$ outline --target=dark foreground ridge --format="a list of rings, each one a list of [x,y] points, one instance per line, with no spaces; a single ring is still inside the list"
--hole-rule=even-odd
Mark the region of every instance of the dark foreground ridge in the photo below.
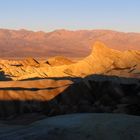
[[[15,125],[16,126],[11,125],[7,125],[1,124],[0,135],[0,139],[3,140],[26,140],[24,139],[31,140],[78,140],[76,139],[83,140],[125,140],[123,139],[130,140],[139,140],[140,138],[140,118],[137,116],[126,115],[118,114],[109,114],[105,113],[101,114],[95,113],[88,113],[84,114],[75,114],[52,117],[39,121],[29,125],[19,125],[21,126]]]
[[[17,81],[6,81],[3,88],[3,83],[0,83],[0,118],[3,119],[15,118],[19,116],[24,115],[28,113],[33,113],[42,114],[46,116],[53,116],[65,114],[80,113],[119,113],[135,115],[140,115],[140,80],[132,78],[122,78],[114,76],[91,75],[84,78],[72,78],[68,77],[60,78],[50,78],[41,80]]]

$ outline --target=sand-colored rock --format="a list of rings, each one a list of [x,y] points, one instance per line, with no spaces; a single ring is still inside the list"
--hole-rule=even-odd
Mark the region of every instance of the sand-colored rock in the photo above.
[[[43,63],[45,64],[39,64],[39,62],[32,58],[28,58],[30,59],[21,60],[17,60],[16,64],[14,61],[10,60],[1,60],[0,63],[1,72],[2,70],[5,74],[5,76],[8,75],[11,79],[15,80],[19,80],[33,78],[42,78],[47,77],[46,72],[49,66],[50,65]]]
[[[57,57],[52,57],[47,60],[47,63],[52,66],[56,66],[65,65],[69,65],[73,63],[74,63],[74,62],[67,58],[62,56],[55,56]]]
[[[85,58],[79,61],[74,63],[71,61],[65,58],[61,57],[56,57],[48,59],[48,65],[47,63],[41,64],[36,60],[32,58],[27,59],[18,61],[15,65],[11,64],[14,62],[10,61],[0,61],[0,67],[3,72],[11,77],[11,79],[15,80],[19,80],[33,78],[59,77],[63,77],[67,76],[74,77],[84,77],[88,75],[95,74],[115,75],[119,76],[130,77],[139,77],[140,65],[140,51],[136,51],[132,50],[122,52],[117,50],[114,50],[105,46],[106,45],[100,42],[96,42],[93,46],[92,49],[91,54]]]
[[[24,66],[38,66],[39,64],[39,62],[33,58],[29,57],[30,58],[26,58],[26,59],[21,61],[21,64]]]
[[[109,70],[110,69],[112,69],[112,66],[115,60],[116,62],[121,52],[108,48],[102,43],[98,42],[97,42],[93,45],[92,50],[92,51],[90,55],[84,59],[80,61],[76,64],[68,68],[75,74],[73,75],[80,75],[78,76],[85,75],[89,75],[94,73],[96,74],[100,74],[105,72]]]
[[[125,70],[131,71],[131,70],[134,66],[138,66],[140,63],[140,51],[128,51],[122,52],[108,48],[102,43],[100,42],[96,42],[93,46],[92,51],[90,55],[84,59],[76,63],[66,66],[61,66],[50,68],[47,73],[48,76],[52,76],[54,75],[59,77],[60,76],[67,76],[65,75],[74,76],[79,76],[81,77],[86,76],[92,74],[105,74],[112,71],[112,70],[117,69],[118,71],[123,69],[123,70],[127,69]],[[129,73],[128,75],[124,73],[124,76],[129,76]],[[137,69],[137,67],[133,68],[136,69]],[[120,76],[117,74],[116,74],[116,75]],[[127,71],[126,73],[128,73]],[[115,73],[114,74],[115,76]]]

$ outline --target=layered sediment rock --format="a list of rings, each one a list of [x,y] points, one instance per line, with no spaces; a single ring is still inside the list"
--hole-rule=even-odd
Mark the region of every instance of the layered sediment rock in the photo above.
[[[112,113],[122,113],[127,114],[140,115],[140,83],[138,79],[132,79],[112,77],[102,76],[90,76],[83,79],[79,78],[57,78],[40,80],[18,81],[0,82],[0,118],[6,118],[10,116],[14,116],[21,115],[27,113],[42,113],[48,116],[53,116],[62,114],[81,113],[93,112]]]
[[[107,74],[107,75],[111,74],[119,76],[130,77],[137,76],[136,73],[136,71],[139,71],[140,66],[140,51],[128,51],[122,52],[108,48],[102,43],[98,42],[96,42],[93,47],[92,51],[90,55],[84,59],[74,64],[73,64],[66,66],[61,66],[50,68],[50,70],[48,70],[47,74],[49,77],[54,75],[54,76],[58,77],[63,76],[76,76],[83,77],[92,74]],[[123,71],[123,73],[119,73],[119,72]],[[115,70],[117,71],[115,74]]]
[[[108,48],[102,43],[98,42],[96,42],[93,47],[92,50],[91,54],[82,60],[79,61],[75,63],[65,58],[61,57],[57,57],[49,59],[48,59],[47,63],[41,64],[39,64],[39,62],[32,58],[25,60],[18,61],[18,64],[14,65],[11,65],[12,61],[1,61],[0,63],[0,67],[3,72],[11,77],[11,79],[16,80],[20,80],[25,79],[32,78],[59,77],[63,77],[67,76],[74,77],[84,77],[91,74],[95,74],[114,75],[126,77],[139,77],[140,65],[140,51],[126,51],[122,52]]]

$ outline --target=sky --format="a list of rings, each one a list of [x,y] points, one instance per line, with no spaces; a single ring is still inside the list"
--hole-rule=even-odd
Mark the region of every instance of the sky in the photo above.
[[[127,32],[140,32],[140,0],[0,0],[0,28],[17,29],[25,29],[37,31],[50,31],[58,29],[80,30],[87,29],[105,29],[122,31]]]

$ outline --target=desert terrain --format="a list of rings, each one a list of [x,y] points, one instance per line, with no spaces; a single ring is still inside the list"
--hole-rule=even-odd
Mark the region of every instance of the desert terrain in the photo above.
[[[129,139],[133,137],[134,140],[139,140],[140,136],[139,130],[140,124],[140,68],[140,34],[132,33],[126,33],[104,30],[96,30],[90,31],[86,30],[76,31],[59,30],[47,33],[43,32],[35,32],[23,30],[18,31],[1,29],[0,32],[0,111],[0,139],[4,140],[9,139],[13,140],[36,139],[46,139],[50,140],[65,139],[70,140],[75,138],[84,139],[95,139],[105,140],[106,137],[111,140],[115,138],[123,139],[125,133],[121,134],[124,129]],[[42,128],[42,132],[37,131]],[[83,122],[87,122],[83,126]],[[119,125],[115,125],[117,121]],[[100,133],[102,133],[102,137],[100,137]],[[111,133],[107,133],[111,130]]]
[[[37,32],[29,31],[24,29],[20,30],[16,30],[0,29],[0,58],[16,58],[22,58],[30,56],[30,57],[39,58],[47,58],[58,55],[58,54],[62,56],[73,58],[82,58],[88,56],[91,51],[90,45],[91,46],[93,45],[95,41],[99,41],[104,43],[109,47],[118,50],[140,50],[139,48],[140,44],[140,33],[127,33],[108,30],[81,30],[77,31],[63,30],[57,30],[50,32],[45,32],[41,31]]]

